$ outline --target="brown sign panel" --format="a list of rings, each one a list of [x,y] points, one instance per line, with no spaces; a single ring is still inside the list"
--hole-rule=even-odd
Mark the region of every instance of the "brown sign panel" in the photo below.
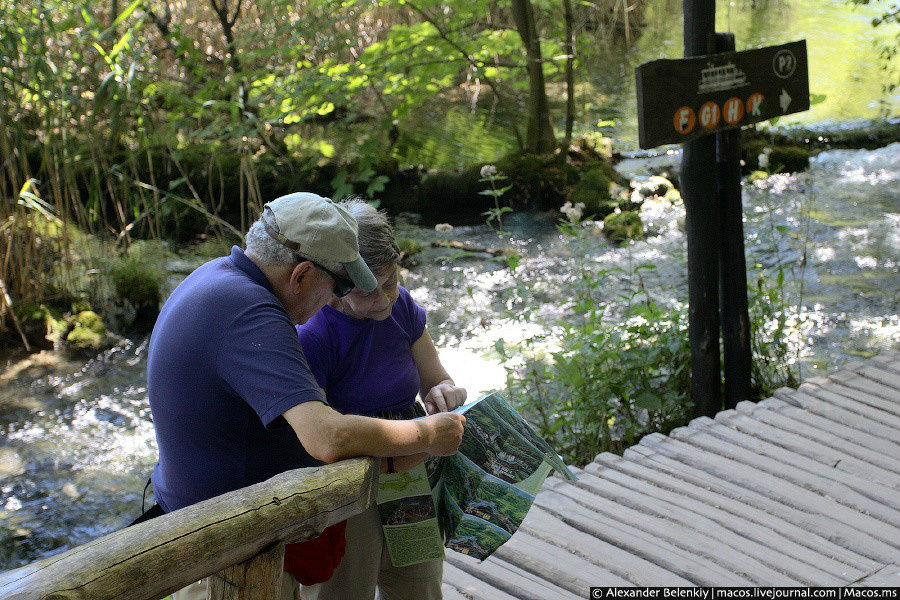
[[[679,59],[663,59],[645,63],[636,68],[636,75],[640,147],[646,149],[665,144],[685,142],[716,131],[737,127],[809,109],[808,63],[805,40],[776,46]]]

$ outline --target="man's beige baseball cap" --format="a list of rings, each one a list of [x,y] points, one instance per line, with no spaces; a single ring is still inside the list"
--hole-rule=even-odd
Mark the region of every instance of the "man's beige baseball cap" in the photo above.
[[[303,257],[315,262],[331,263],[338,262],[343,265],[349,277],[357,288],[366,292],[374,290],[377,285],[376,278],[359,254],[357,221],[345,208],[328,199],[309,192],[297,192],[280,197],[266,204],[262,219],[268,233],[281,243]],[[275,228],[271,230],[272,223],[268,223],[273,217]],[[267,208],[271,215],[267,215]]]

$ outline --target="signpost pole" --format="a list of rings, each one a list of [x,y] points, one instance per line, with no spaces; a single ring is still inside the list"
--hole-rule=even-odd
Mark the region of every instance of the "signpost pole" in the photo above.
[[[750,399],[751,367],[750,327],[748,311],[746,265],[742,219],[741,172],[741,142],[739,129],[731,129],[716,133],[716,152],[721,230],[720,260],[721,310],[724,365],[724,396],[725,408],[734,408],[737,403]],[[716,38],[716,52],[735,51],[735,40],[732,33],[717,33]]]
[[[697,415],[713,417],[721,408],[721,398],[719,292],[719,242],[720,238],[719,211],[717,205],[717,183],[713,167],[716,163],[715,135],[707,135],[684,144],[681,172],[681,190],[686,209],[686,225],[688,265],[689,311],[689,333],[691,349],[691,395]],[[715,0],[683,0],[684,26],[684,57],[707,54],[715,23]]]

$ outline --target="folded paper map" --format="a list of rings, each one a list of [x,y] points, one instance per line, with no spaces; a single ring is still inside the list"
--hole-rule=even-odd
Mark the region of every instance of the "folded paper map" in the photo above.
[[[431,457],[412,471],[380,476],[378,505],[390,555],[395,566],[403,566],[442,557],[442,546],[484,560],[513,535],[529,510],[545,478],[553,471],[570,480],[575,479],[561,459],[530,425],[497,394],[489,394],[456,410],[468,417],[459,453],[449,457]]]

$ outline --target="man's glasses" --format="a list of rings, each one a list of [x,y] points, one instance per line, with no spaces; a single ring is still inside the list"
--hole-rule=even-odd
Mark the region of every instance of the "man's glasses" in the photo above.
[[[262,223],[267,234],[278,242],[294,252],[294,257],[297,262],[310,262],[316,267],[324,271],[332,277],[333,281],[333,294],[338,297],[343,297],[350,293],[355,287],[355,284],[350,280],[335,273],[316,262],[297,254],[295,250],[299,249],[299,244],[288,239],[277,231],[263,220]]]
[[[311,263],[316,267],[324,271],[332,277],[334,285],[333,286],[333,291],[334,295],[340,298],[345,296],[351,292],[355,287],[355,284],[350,280],[344,277],[340,276],[323,266],[314,261],[303,257],[299,255],[295,255],[295,258],[298,262],[302,262],[306,261]]]

